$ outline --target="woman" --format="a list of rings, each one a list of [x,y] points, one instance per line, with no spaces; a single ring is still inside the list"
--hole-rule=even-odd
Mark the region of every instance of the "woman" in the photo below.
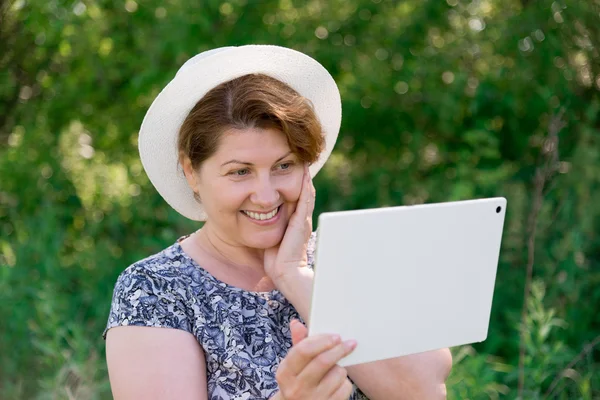
[[[311,232],[315,193],[311,180],[330,154],[339,130],[341,115],[339,93],[333,79],[318,62],[299,52],[275,46],[245,46],[207,51],[191,58],[153,102],[140,129],[140,156],[149,178],[166,201],[181,214],[193,220],[205,220],[202,228],[157,254],[133,264],[120,275],[116,284],[108,324],[105,333],[110,381],[115,399],[336,399],[359,398],[384,399],[443,398],[451,361],[448,349],[344,368],[335,364],[354,349],[358,343],[332,335],[308,337],[302,321],[307,318],[311,291],[314,236]]]

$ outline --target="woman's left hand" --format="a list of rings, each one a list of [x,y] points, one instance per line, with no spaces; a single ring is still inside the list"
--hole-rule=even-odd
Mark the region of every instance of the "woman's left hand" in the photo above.
[[[264,264],[265,272],[274,283],[276,285],[288,276],[297,272],[299,268],[307,267],[307,250],[308,244],[312,231],[312,218],[315,202],[316,193],[308,167],[306,163],[304,170],[304,174],[300,196],[294,212],[291,217],[283,238],[279,245],[265,250],[264,259]]]

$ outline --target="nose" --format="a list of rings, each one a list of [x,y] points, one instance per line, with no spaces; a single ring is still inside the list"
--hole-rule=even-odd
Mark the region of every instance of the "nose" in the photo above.
[[[280,194],[278,189],[276,185],[271,176],[267,176],[256,179],[256,184],[254,188],[253,192],[250,197],[251,202],[266,211],[271,209],[278,205],[280,198]]]

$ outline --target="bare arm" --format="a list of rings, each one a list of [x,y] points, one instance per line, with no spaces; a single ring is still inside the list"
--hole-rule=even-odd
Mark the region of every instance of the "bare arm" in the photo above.
[[[187,332],[175,329],[132,326],[123,326],[110,329],[107,334],[106,345],[106,352],[109,376],[114,400],[160,399],[173,398],[184,400],[204,400],[208,398],[207,390],[205,356],[195,337]]]
[[[445,383],[452,365],[451,353],[448,349],[432,351],[347,367],[348,374],[359,388],[372,400],[381,399],[446,399],[446,388]]]

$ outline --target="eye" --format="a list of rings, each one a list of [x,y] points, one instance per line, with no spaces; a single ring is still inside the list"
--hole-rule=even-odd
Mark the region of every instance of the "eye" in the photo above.
[[[279,166],[281,170],[286,170],[290,169],[293,165],[293,163],[291,162],[286,162],[279,165]]]
[[[250,171],[246,168],[244,169],[242,169],[231,172],[230,175],[239,176],[239,177],[246,176],[249,172]]]

